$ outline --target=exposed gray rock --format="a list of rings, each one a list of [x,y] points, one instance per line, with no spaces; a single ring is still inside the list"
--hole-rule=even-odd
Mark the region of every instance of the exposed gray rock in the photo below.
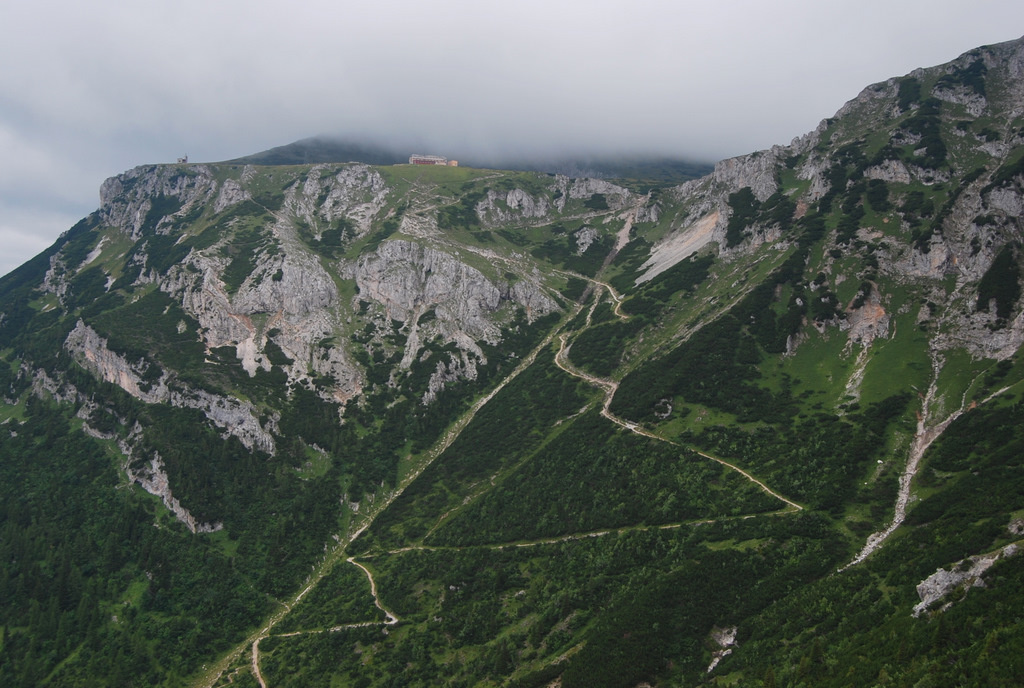
[[[200,335],[208,349],[231,346],[247,372],[253,376],[259,368],[269,370],[272,364],[262,352],[272,331],[276,331],[273,340],[293,362],[286,370],[290,380],[307,380],[311,372],[334,379],[334,388],[326,394],[337,401],[345,401],[360,393],[361,383],[358,369],[342,347],[321,347],[318,343],[340,330],[339,297],[336,284],[317,259],[287,232],[294,232],[284,220],[273,227],[282,242],[273,252],[258,253],[254,270],[233,296],[228,293],[220,277],[227,265],[218,244],[203,252],[192,251],[182,264],[171,269],[160,282],[160,289],[179,299],[184,310],[200,323]]]
[[[139,239],[154,199],[160,196],[173,197],[183,204],[177,215],[188,212],[195,203],[204,203],[213,198],[218,186],[209,168],[203,165],[175,166],[159,165],[137,167],[122,174],[105,180],[100,189],[100,219],[102,224],[119,228],[134,240]],[[166,220],[158,220],[156,227],[158,233]]]
[[[799,179],[807,180],[811,182],[806,196],[808,201],[814,201],[819,199],[828,191],[830,186],[827,180],[827,173],[831,163],[822,156],[811,154],[798,170],[797,175]]]
[[[716,648],[712,651],[712,660],[706,670],[706,674],[712,672],[717,666],[722,659],[732,653],[732,648],[738,645],[737,640],[738,628],[734,626],[730,627],[722,628],[715,626],[710,633],[710,640]]]
[[[594,228],[588,226],[584,226],[573,235],[576,241],[576,251],[577,255],[581,255],[587,251],[594,241],[598,238],[599,234]]]
[[[1011,217],[1019,219],[1024,217],[1024,195],[1016,187],[1002,187],[993,189],[985,197],[989,208],[1002,212]]]
[[[847,318],[842,321],[841,329],[849,329],[848,342],[869,346],[874,339],[887,337],[889,332],[890,316],[883,307],[876,287],[860,308],[847,311]]]
[[[541,288],[538,281],[528,278],[517,281],[507,288],[501,291],[504,299],[520,306],[524,309],[528,321],[531,322],[537,318],[560,309],[557,305]]]
[[[228,434],[237,437],[246,447],[273,453],[276,447],[271,432],[275,429],[272,421],[265,430],[256,417],[255,409],[250,402],[177,386],[170,386],[167,374],[162,372],[159,379],[151,383],[143,380],[142,375],[145,371],[138,363],[132,363],[108,348],[107,343],[97,332],[80,320],[66,339],[64,346],[83,366],[104,380],[115,384],[135,398],[148,404],[167,403],[176,407],[201,409],[209,419]]]
[[[137,483],[150,494],[160,497],[165,507],[194,534],[216,532],[223,529],[223,524],[219,522],[213,523],[201,523],[188,511],[172,493],[162,459],[158,453],[154,453],[153,457],[148,464],[140,468],[132,468],[131,449],[126,443],[122,442],[122,450],[129,458],[123,467],[130,481]]]
[[[932,95],[938,99],[946,102],[964,106],[971,116],[977,117],[983,114],[987,107],[986,99],[972,88],[961,84],[951,84],[939,82],[932,90]]]
[[[548,213],[548,205],[546,199],[542,197],[534,198],[524,191],[517,188],[508,192],[506,202],[510,210],[518,211],[523,217],[534,218],[545,217]]]
[[[896,183],[909,184],[911,181],[911,174],[905,165],[900,160],[886,160],[880,164],[867,168],[864,172],[864,176],[869,179],[876,179],[891,183]]]
[[[461,262],[450,254],[411,241],[395,240],[382,243],[374,254],[361,257],[356,265],[348,267],[347,273],[356,280],[360,296],[384,305],[388,317],[404,323],[419,309],[433,308],[449,339],[457,332],[463,332],[472,339],[496,343],[500,337],[499,328],[491,316],[506,300],[529,308],[536,317],[557,309],[557,305],[528,279],[518,282],[516,287],[504,293],[478,270]]]
[[[941,568],[923,581],[916,588],[920,601],[913,609],[912,615],[917,617],[952,592],[962,588],[966,591],[973,587],[986,587],[982,576],[998,559],[1012,557],[1018,553],[1018,546],[1014,543],[990,553],[969,557],[953,564],[948,571]],[[951,606],[952,602],[948,602],[938,610],[942,611]]]
[[[730,193],[749,186],[758,201],[764,201],[777,191],[776,170],[780,155],[785,149],[776,147],[770,150],[758,152],[721,161],[715,165],[712,175],[714,181],[726,187]]]
[[[406,347],[400,366],[407,369],[417,357],[424,342],[436,337],[445,342],[454,342],[463,352],[462,361],[441,365],[431,378],[430,389],[424,398],[425,403],[431,401],[444,384],[460,377],[474,379],[476,375],[475,363],[468,356],[485,365],[486,360],[477,342],[498,343],[501,335],[499,310],[505,304],[522,307],[530,320],[557,310],[558,306],[541,288],[538,281],[531,275],[521,275],[513,284],[493,283],[478,270],[443,251],[406,240],[395,240],[382,243],[374,254],[365,255],[344,270],[346,276],[355,280],[359,291],[359,298],[379,304],[385,318],[405,324],[407,334]],[[418,325],[419,318],[432,308],[436,317],[425,328]]]
[[[447,361],[438,361],[436,368],[428,383],[428,389],[422,397],[422,403],[427,404],[432,403],[447,384],[463,379],[476,380],[477,372],[475,361],[463,350],[460,357],[450,356]]]
[[[601,179],[585,178],[572,179],[568,187],[567,192],[568,197],[572,199],[589,199],[595,194],[603,194],[611,210],[617,210],[629,204],[633,197],[627,189]]]
[[[222,185],[220,191],[214,204],[214,211],[219,213],[234,205],[251,199],[251,195],[243,189],[240,183],[233,179],[228,179]]]
[[[635,223],[657,223],[661,216],[661,207],[656,203],[652,204],[646,204],[638,208],[636,215]]]
[[[546,198],[539,196],[535,197],[518,188],[514,188],[506,193],[489,189],[486,196],[476,206],[475,210],[484,225],[491,226],[519,221],[532,220],[548,217],[551,209]]]
[[[720,221],[721,212],[715,210],[707,215],[668,235],[652,247],[650,258],[641,267],[643,273],[636,281],[637,285],[646,282],[713,242],[718,241],[722,246],[725,236],[725,226]]]
[[[373,168],[365,164],[353,163],[341,167],[336,174],[321,177],[330,167],[326,165],[317,165],[311,169],[301,187],[297,184],[291,188],[286,205],[294,214],[310,224],[314,229],[314,234],[320,234],[316,230],[320,222],[328,224],[341,217],[351,222],[355,229],[356,236],[361,236],[368,232],[372,222],[385,207],[390,190],[382,176]]]

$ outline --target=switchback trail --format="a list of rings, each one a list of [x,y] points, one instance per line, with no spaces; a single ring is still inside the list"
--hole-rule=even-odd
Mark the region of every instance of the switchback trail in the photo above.
[[[701,451],[687,447],[645,429],[635,423],[624,420],[611,413],[610,408],[614,395],[618,388],[618,382],[590,375],[578,369],[568,361],[568,352],[571,347],[568,343],[568,334],[563,332],[560,336],[560,346],[555,358],[556,365],[566,373],[582,379],[595,386],[602,388],[605,392],[601,415],[619,426],[637,434],[678,447],[688,449],[705,458],[716,462],[742,475],[747,479],[757,485],[766,493],[787,504],[785,511],[798,511],[804,508],[800,505],[768,487],[766,484],[743,469],[729,462]],[[609,294],[613,293],[609,286]]]
[[[510,542],[467,545],[436,546],[430,545],[412,545],[377,553],[360,555],[364,560],[384,556],[389,556],[416,551],[430,552],[463,551],[477,549],[500,550],[536,547],[602,537],[609,535],[636,532],[679,529],[684,527],[705,525],[727,521],[744,520],[761,516],[783,513],[790,513],[793,509],[786,509],[782,511],[690,520],[681,522],[651,525],[641,524],[608,528],[598,530]]]
[[[374,499],[364,513],[359,526],[344,537],[336,537],[336,543],[319,563],[314,565],[311,574],[299,592],[282,604],[265,622],[262,627],[205,671],[192,685],[202,688],[213,688],[227,670],[247,652],[252,652],[252,672],[261,688],[268,688],[259,671],[258,661],[259,641],[271,635],[272,630],[305,595],[318,585],[342,558],[345,548],[361,534],[429,465],[446,451],[468,425],[479,411],[505,387],[533,363],[540,352],[547,348],[565,325],[580,312],[578,307],[568,315],[499,383],[489,392],[472,405],[447,431],[423,457],[413,465],[394,489],[381,495],[381,499]],[[359,566],[369,578],[376,605],[385,613],[387,619],[383,624],[397,624],[398,618],[384,607],[376,593],[376,585],[370,570],[350,558],[347,562]]]
[[[251,653],[251,672],[261,688],[268,688],[259,668],[259,643],[263,638],[338,631],[348,628],[377,625],[385,626],[399,623],[399,617],[382,604],[371,570],[353,557],[344,558],[345,562],[358,567],[367,575],[375,604],[385,615],[384,622],[366,622],[340,625],[332,628],[273,635],[272,630],[344,557],[343,552],[424,470],[447,450],[484,406],[534,362],[541,351],[550,346],[555,337],[559,336],[560,346],[554,360],[560,369],[605,390],[601,414],[607,419],[632,432],[682,448],[686,447],[615,416],[608,410],[619,383],[589,375],[575,368],[567,359],[568,335],[560,333],[568,323],[580,313],[583,307],[578,304],[505,378],[453,423],[433,447],[412,464],[393,490],[373,496],[359,520],[359,525],[345,537],[338,537],[323,559],[316,565],[302,588],[266,620],[262,627],[214,665],[193,685],[205,688],[212,688],[230,667],[247,652]],[[682,527],[683,523],[654,526],[635,526],[539,539],[531,541],[493,545],[495,549],[536,546],[603,536],[615,532],[643,529],[668,529]],[[781,511],[756,515],[767,515],[800,511],[803,507],[776,492],[744,470],[722,459],[697,451],[698,455],[734,470],[786,505]],[[562,273],[589,281],[593,287],[603,287],[615,303],[614,314],[622,320],[629,317],[620,310],[622,299],[610,284],[571,273]],[[591,327],[591,317],[597,305],[596,300],[588,312],[585,329]],[[409,547],[394,552],[430,549],[426,547]],[[696,521],[691,524],[711,522]]]
[[[378,596],[376,583],[371,572],[368,567],[357,561],[354,557],[350,556],[345,560],[349,563],[361,569],[367,575],[371,588],[371,594],[374,600],[375,605],[385,614],[386,619],[384,625],[392,625],[397,623],[400,619],[394,613],[385,607]]]

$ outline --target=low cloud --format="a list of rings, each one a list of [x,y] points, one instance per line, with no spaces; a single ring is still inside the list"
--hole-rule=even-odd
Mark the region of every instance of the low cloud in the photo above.
[[[0,50],[0,130],[0,205],[21,214],[3,218],[3,227],[48,232],[44,244],[56,237],[45,221],[28,220],[30,205],[44,216],[55,207],[93,210],[102,178],[139,164],[173,160],[183,154],[202,161],[230,159],[320,133],[418,145],[454,157],[481,159],[620,153],[651,153],[711,161],[787,142],[810,130],[868,84],[948,60],[978,45],[1016,38],[1006,32],[1024,25],[1024,8],[1017,2],[810,3],[780,2],[665,3],[660,0],[498,3],[460,0],[430,2],[310,2],[295,4],[237,0],[79,3],[41,0],[34,3],[8,3],[0,12],[7,34]]]

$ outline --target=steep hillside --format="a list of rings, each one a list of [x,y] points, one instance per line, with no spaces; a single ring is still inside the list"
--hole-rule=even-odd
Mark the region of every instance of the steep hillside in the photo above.
[[[899,685],[1018,685],[1024,681],[1023,558],[1014,556],[1024,536],[1024,387],[1021,246],[1024,228],[1024,41],[973,50],[948,64],[870,86],[815,131],[787,145],[721,162],[704,178],[661,190],[544,173],[420,166],[188,164],[139,167],[105,182],[98,210],[0,283],[0,685],[386,686]]]

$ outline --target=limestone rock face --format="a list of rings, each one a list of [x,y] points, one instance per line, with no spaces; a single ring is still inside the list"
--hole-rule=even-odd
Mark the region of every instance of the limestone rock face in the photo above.
[[[221,255],[218,244],[203,252],[192,251],[182,264],[173,268],[159,280],[159,288],[179,300],[184,310],[199,322],[202,339],[208,349],[230,346],[234,348],[245,370],[252,376],[259,369],[270,370],[271,364],[263,352],[268,341],[273,340],[292,362],[286,369],[290,380],[306,380],[313,373],[331,378],[335,383],[331,395],[338,400],[346,400],[358,394],[361,384],[358,369],[341,347],[322,348],[318,343],[336,333],[340,320],[338,287],[316,257],[292,240],[273,252],[259,254],[253,270],[233,294],[228,292],[221,277],[228,262]]]
[[[864,176],[869,179],[881,180],[890,183],[896,183],[909,184],[911,181],[911,175],[905,164],[898,160],[886,160],[881,163],[864,170]]]
[[[848,312],[848,316],[843,323],[843,327],[849,327],[849,341],[867,346],[876,338],[886,338],[889,333],[890,316],[882,305],[880,296],[875,289],[861,307]]]
[[[326,165],[317,165],[312,168],[301,186],[297,184],[291,189],[287,203],[289,210],[313,226],[315,234],[319,235],[318,226],[343,218],[353,224],[356,236],[361,236],[369,231],[371,223],[386,205],[390,190],[381,174],[368,165],[354,164],[342,167],[332,175],[333,167]]]
[[[100,194],[101,203],[99,211],[103,225],[118,227],[134,240],[140,238],[154,199],[161,196],[170,197],[180,202],[182,207],[176,214],[187,212],[194,204],[207,202],[217,194],[218,185],[210,169],[203,165],[175,166],[160,166],[155,165],[137,167],[127,172],[108,179],[101,185]],[[168,221],[168,217],[155,226],[158,233]],[[232,201],[224,200],[224,207],[231,205]],[[235,192],[227,192],[230,197]]]
[[[168,477],[161,457],[157,452],[149,463],[136,468],[130,458],[125,464],[124,469],[130,481],[138,484],[149,493],[160,498],[163,503],[175,516],[179,521],[186,525],[193,534],[200,533],[212,533],[223,529],[223,522],[203,523],[198,521],[192,513],[188,511],[172,493]],[[126,455],[131,456],[131,447],[122,441],[121,448]]]
[[[515,188],[505,193],[493,190],[488,191],[486,197],[477,204],[476,211],[482,222],[487,226],[493,226],[518,221],[524,221],[540,219],[548,216],[551,210],[547,200],[542,196],[533,196],[521,189]]]
[[[710,673],[715,669],[722,659],[732,653],[733,648],[737,646],[737,642],[738,628],[734,626],[722,628],[715,625],[710,634],[710,642],[715,648],[712,652],[712,660],[706,670],[706,673]]]
[[[757,200],[764,201],[778,191],[777,172],[782,159],[791,153],[791,148],[777,146],[769,150],[720,161],[710,175],[675,187],[670,192],[684,210],[672,224],[672,230],[658,242],[644,267],[654,267],[640,278],[640,282],[648,280],[712,242],[716,242],[721,255],[741,255],[763,244],[776,241],[780,234],[772,227],[752,226],[749,239],[742,245],[725,250],[726,229],[732,210],[728,203],[729,195],[749,187]]]
[[[657,223],[661,216],[661,207],[656,203],[651,204],[645,204],[638,208],[636,218],[636,223]]]
[[[563,177],[558,179],[561,186],[567,189],[567,196],[572,199],[588,199],[597,194],[604,195],[610,209],[615,210],[621,209],[630,203],[631,195],[627,189],[601,179],[583,178],[569,180]]]
[[[251,199],[251,195],[245,190],[244,190],[239,182],[233,179],[227,179],[221,187],[214,205],[214,210],[219,213],[234,205]]]
[[[501,324],[508,320],[510,314],[503,306],[521,307],[529,321],[559,309],[557,304],[541,288],[539,280],[530,274],[522,275],[511,284],[491,281],[481,272],[442,250],[407,240],[394,240],[382,243],[375,253],[363,256],[345,269],[346,276],[355,280],[361,300],[373,303],[383,312],[383,319],[400,322],[406,335],[405,350],[400,363],[400,369],[407,369],[420,357],[423,346],[431,340],[438,340],[443,344],[454,343],[460,352],[437,363],[421,402],[430,404],[447,384],[459,379],[477,379],[477,366],[488,362],[478,343],[499,344],[501,337]],[[420,324],[420,317],[432,311],[434,317],[425,324]]]
[[[764,201],[778,190],[776,178],[776,168],[782,148],[777,147],[770,150],[724,160],[717,163],[711,176],[713,180],[729,189],[730,193],[749,186],[758,201]]]
[[[528,308],[534,318],[556,310],[558,306],[541,291],[538,284],[523,279],[504,291],[485,277],[480,271],[439,250],[406,240],[396,240],[383,243],[374,254],[361,257],[348,271],[355,280],[361,297],[382,304],[389,318],[405,323],[433,307],[444,334],[451,341],[456,333],[463,333],[471,339],[496,344],[500,338],[500,330],[492,316],[505,301]]]
[[[958,588],[984,587],[983,575],[998,559],[1014,556],[1018,553],[1018,546],[1013,543],[999,550],[986,554],[969,557],[952,565],[949,571],[941,568],[923,581],[916,588],[920,601],[913,609],[913,616],[918,616]],[[949,607],[953,602],[947,602],[941,609]]]
[[[573,235],[576,242],[576,251],[578,255],[584,254],[587,250],[599,236],[598,232],[593,228],[588,226],[584,226]]]
[[[458,357],[451,355],[447,361],[442,360],[437,363],[435,370],[432,374],[428,383],[428,389],[423,396],[422,403],[427,404],[432,403],[447,384],[463,379],[476,379],[477,375],[476,362],[464,349]]]
[[[991,190],[986,196],[987,203],[991,209],[1003,212],[1008,216],[1018,219],[1024,217],[1024,196],[1019,189],[1002,187]]]
[[[167,403],[176,407],[200,409],[217,426],[227,434],[237,437],[246,447],[274,453],[275,443],[271,431],[276,429],[271,425],[265,429],[256,418],[256,411],[250,402],[210,393],[204,390],[194,390],[171,381],[164,372],[156,382],[147,382],[142,379],[143,371],[138,363],[132,363],[107,347],[107,343],[95,330],[80,321],[64,342],[65,349],[77,358],[82,365],[102,379],[115,384],[132,396],[148,404]]]

